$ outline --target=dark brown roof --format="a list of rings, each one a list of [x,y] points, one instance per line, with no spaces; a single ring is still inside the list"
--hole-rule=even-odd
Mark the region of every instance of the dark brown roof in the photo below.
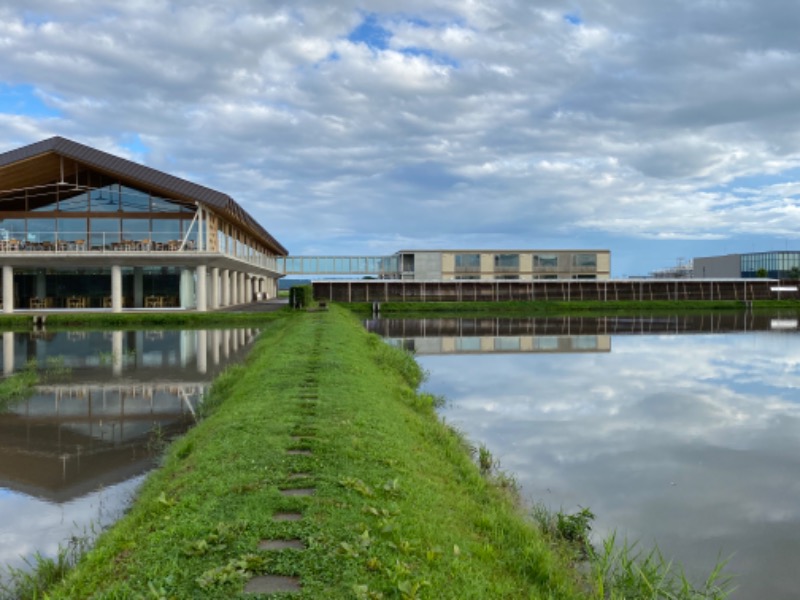
[[[249,230],[279,254],[288,255],[288,251],[237,203],[228,195],[157,170],[72,141],[62,137],[56,136],[30,145],[0,154],[0,169],[6,166],[50,153],[57,154],[123,179],[135,181],[184,200],[199,201],[225,217]]]

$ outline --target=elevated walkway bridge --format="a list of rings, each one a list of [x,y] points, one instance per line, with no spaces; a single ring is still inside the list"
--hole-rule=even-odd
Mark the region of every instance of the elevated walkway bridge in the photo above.
[[[285,275],[319,275],[342,276],[372,276],[378,278],[400,278],[399,256],[289,256],[277,258],[277,269]]]

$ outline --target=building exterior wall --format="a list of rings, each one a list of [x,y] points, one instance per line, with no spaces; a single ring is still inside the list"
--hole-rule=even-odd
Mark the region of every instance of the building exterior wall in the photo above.
[[[741,254],[730,254],[722,256],[703,257],[695,258],[693,264],[694,278],[736,278],[741,277]]]
[[[443,262],[442,253],[436,252],[427,252],[423,253],[416,253],[414,261],[415,262],[414,279],[421,279],[436,280],[442,278],[442,264]]]
[[[606,250],[454,250],[436,251],[416,250],[397,253],[401,255],[414,255],[414,273],[404,272],[403,279],[452,281],[457,280],[482,280],[486,281],[503,280],[569,279],[595,279],[606,280],[610,278],[610,251]]]
[[[52,149],[31,159],[13,152],[0,155],[0,264],[4,272],[2,312],[10,313],[16,308],[32,309],[143,308],[178,307],[206,310],[209,290],[219,288],[220,281],[208,282],[212,273],[218,278],[220,265],[243,276],[279,278],[276,258],[287,251],[229,198],[227,203],[207,203],[201,198],[167,191],[158,185],[171,177],[128,162],[113,176],[72,158],[65,162],[70,166],[70,186],[53,184],[52,173],[45,170],[60,158]],[[143,171],[149,172],[149,182],[138,178]],[[184,181],[180,186],[193,189],[199,186]],[[100,152],[104,160],[122,161]],[[249,301],[254,294],[242,295],[241,302]],[[202,187],[201,194],[220,194]],[[27,166],[20,172],[20,162]]]

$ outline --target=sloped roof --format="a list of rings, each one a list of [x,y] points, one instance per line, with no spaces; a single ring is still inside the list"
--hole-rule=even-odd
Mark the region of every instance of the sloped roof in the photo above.
[[[279,254],[288,255],[288,251],[235,201],[228,195],[206,187],[73,141],[62,137],[57,136],[0,154],[0,178],[4,167],[47,154],[56,154],[127,181],[136,182],[179,199],[200,202],[237,224],[250,230],[253,234],[262,238],[262,242],[273,248]]]

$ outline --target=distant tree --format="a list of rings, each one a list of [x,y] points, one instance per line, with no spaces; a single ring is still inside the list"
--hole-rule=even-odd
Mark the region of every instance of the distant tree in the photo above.
[[[791,279],[796,280],[800,280],[800,266],[794,266],[789,270],[788,277]]]
[[[756,271],[756,276],[759,278],[767,278],[768,276],[768,272],[764,267],[760,268]]]

